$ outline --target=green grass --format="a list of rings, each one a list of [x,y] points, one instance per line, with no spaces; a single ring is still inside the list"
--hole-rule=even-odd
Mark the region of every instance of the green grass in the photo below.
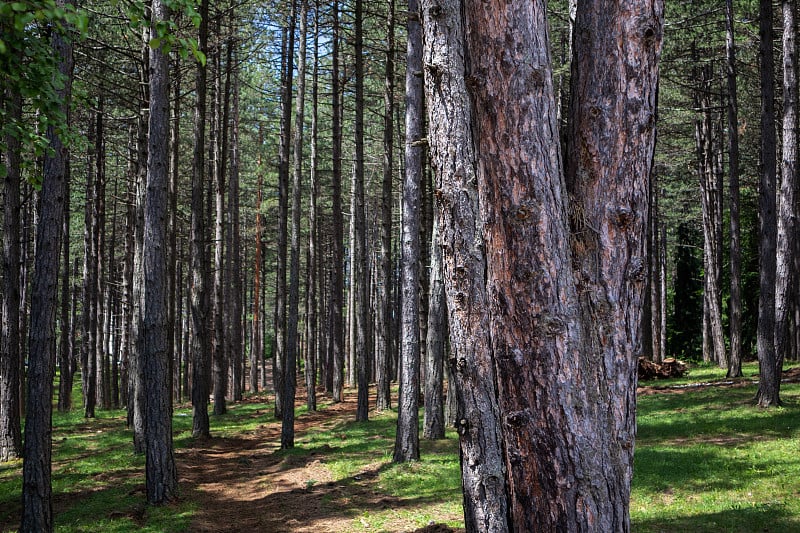
[[[782,384],[783,408],[764,410],[751,405],[756,386],[687,388],[680,392],[640,396],[638,406],[638,430],[631,506],[632,528],[637,533],[690,531],[705,532],[800,531],[800,384]],[[397,413],[371,413],[370,422],[360,423],[331,416],[309,431],[298,434],[294,450],[274,452],[287,457],[286,469],[318,458],[340,491],[328,491],[322,500],[332,513],[348,521],[347,531],[396,531],[425,526],[432,521],[463,528],[457,437],[451,430],[443,441],[421,441],[422,460],[397,466],[391,462]],[[53,487],[57,532],[188,531],[197,506],[185,496],[165,507],[155,508],[144,505],[144,458],[132,453],[130,433],[125,429],[124,411],[99,411],[97,420],[84,420],[80,413],[54,414]],[[229,414],[211,417],[214,436],[235,437],[272,423],[272,405],[250,402],[229,405]],[[19,511],[20,461],[0,465],[0,529],[14,529]],[[724,371],[712,366],[696,366],[683,378],[648,383],[659,387],[724,380]],[[176,448],[191,445],[191,411],[184,408],[175,411],[174,426]],[[758,369],[751,363],[743,369],[749,379]],[[308,488],[323,484],[322,480],[308,479]],[[302,419],[305,407],[296,412]]]

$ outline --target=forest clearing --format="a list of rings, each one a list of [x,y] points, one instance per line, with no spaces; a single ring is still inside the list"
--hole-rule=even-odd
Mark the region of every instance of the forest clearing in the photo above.
[[[93,420],[84,420],[78,413],[55,415],[53,478],[56,531],[63,532],[303,532],[336,533],[374,531],[391,533],[423,530],[429,532],[463,531],[457,437],[451,428],[443,440],[422,440],[420,461],[395,465],[391,459],[397,413],[375,414],[368,423],[355,422],[356,391],[348,388],[344,403],[321,402],[319,412],[309,413],[298,403],[297,446],[291,450],[280,451],[280,429],[262,395],[249,396],[212,421],[213,439],[191,439],[190,413],[186,406],[176,408],[174,425],[180,497],[166,507],[147,507],[144,502],[144,457],[133,454],[123,412],[110,410]],[[751,406],[755,365],[745,364],[745,377],[732,385],[717,368],[697,367],[685,378],[653,382],[640,389],[638,433],[631,508],[633,532],[752,532],[789,533],[800,530],[800,462],[796,459],[800,437],[800,366],[785,372],[783,391],[786,407],[768,412]],[[20,461],[0,466],[0,531],[15,531],[19,522]]]

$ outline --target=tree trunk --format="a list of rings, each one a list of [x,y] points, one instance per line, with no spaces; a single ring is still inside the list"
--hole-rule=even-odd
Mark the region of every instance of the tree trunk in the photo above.
[[[319,194],[318,170],[319,166],[318,148],[319,144],[318,111],[319,28],[319,1],[315,0],[314,16],[313,60],[312,71],[312,104],[311,127],[311,157],[309,203],[309,238],[307,252],[307,279],[306,288],[307,294],[306,317],[307,337],[310,343],[305,363],[305,379],[307,394],[307,407],[310,412],[316,411],[316,389],[318,350],[319,342],[317,306],[318,266],[319,261],[317,256],[318,240],[318,215],[317,198]],[[302,59],[306,54],[301,54]]]
[[[262,232],[262,194],[264,174],[265,170],[262,153],[263,149],[263,125],[259,122],[258,133],[258,149],[257,170],[258,176],[255,223],[255,249],[253,295],[253,306],[252,310],[253,316],[253,340],[251,344],[249,383],[251,393],[256,393],[258,389],[258,371],[259,363],[263,356],[263,338],[260,334],[262,316],[260,312],[261,305],[260,298],[262,280],[261,279],[262,249],[263,243]]]
[[[297,68],[297,84],[293,172],[291,216],[292,216],[288,322],[287,323],[286,354],[282,419],[281,448],[288,449],[294,447],[294,429],[296,386],[296,366],[298,362],[299,342],[298,333],[300,278],[300,237],[302,185],[303,139],[305,84],[307,20],[307,0],[300,0],[298,63]],[[295,18],[296,2],[292,2],[292,18]]]
[[[376,360],[376,371],[377,393],[376,409],[380,411],[390,408],[390,365],[392,341],[391,301],[392,287],[391,237],[392,231],[392,185],[394,165],[394,84],[395,70],[394,65],[395,43],[395,0],[388,1],[386,57],[384,81],[383,164],[383,173],[381,201],[380,252],[380,280],[378,286],[378,304]]]
[[[437,193],[444,241],[453,247],[443,250],[454,345],[464,327],[483,320],[484,331],[467,340],[468,346],[454,346],[462,380],[470,371],[495,380],[499,411],[476,394],[487,386],[460,387],[465,414],[459,422],[463,448],[479,435],[490,444],[463,463],[467,529],[534,531],[629,531],[628,513],[634,432],[636,364],[641,348],[641,315],[646,277],[647,192],[652,165],[657,72],[662,26],[661,4],[629,3],[623,7],[605,3],[578,5],[566,176],[562,168],[544,3],[537,2],[524,6],[466,4],[468,70],[463,77],[475,106],[463,131],[475,131],[475,139],[463,136],[440,139],[433,125],[450,128],[458,113],[443,114],[431,121],[430,141],[440,144],[433,154],[438,166],[452,157],[456,188],[441,187]],[[460,63],[457,42],[446,58],[428,60],[430,107],[453,81],[451,65]],[[493,484],[472,500],[479,483],[467,478],[500,454],[503,466],[491,470]],[[482,244],[486,254],[486,271],[473,268],[481,238],[457,247],[478,220],[484,221]],[[476,169],[479,215],[475,214],[469,191],[471,169]],[[477,165],[456,155],[475,146]],[[461,15],[436,8],[432,19]],[[472,252],[467,260],[452,262],[458,253]],[[463,99],[454,105],[463,112],[470,109]],[[568,210],[566,181],[574,203]],[[472,208],[472,218],[454,218]],[[486,343],[473,359],[476,342]],[[427,46],[437,51],[435,37]]]
[[[214,404],[212,412],[216,415],[226,414],[228,356],[226,340],[227,331],[225,318],[227,293],[226,287],[225,242],[225,223],[226,213],[224,201],[226,171],[230,92],[231,55],[231,46],[228,42],[224,72],[224,86],[223,81],[221,43],[217,46],[215,52],[216,74],[215,78],[216,86],[215,114],[216,130],[212,149],[214,154],[213,169],[215,181],[215,214],[214,251],[213,312],[214,332],[212,348],[212,371]],[[220,34],[220,17],[217,17],[216,34]]]
[[[5,139],[7,152],[3,154],[5,158],[6,174],[3,180],[3,252],[2,277],[3,285],[0,336],[0,462],[6,462],[20,457],[22,446],[20,418],[21,410],[19,390],[21,385],[20,362],[20,265],[21,258],[20,243],[21,142],[11,134]],[[6,99],[6,112],[13,122],[20,122],[22,117],[22,105],[21,96],[14,94]]]
[[[430,15],[425,25],[426,88],[431,159],[436,179],[436,207],[440,222],[443,276],[450,325],[451,347],[449,395],[458,397],[457,427],[459,435],[465,526],[468,531],[508,532],[508,496],[505,483],[505,466],[500,428],[494,363],[490,349],[488,299],[485,283],[486,259],[481,241],[483,231],[479,211],[477,184],[477,155],[473,136],[472,107],[467,91],[467,62],[463,4],[454,0],[441,1],[423,0],[422,11]]]
[[[447,333],[445,296],[442,275],[441,254],[438,217],[435,217],[431,238],[431,249],[429,302],[425,362],[425,390],[424,399],[425,403],[423,436],[428,439],[443,439],[445,435],[444,402],[443,391],[443,371]]]
[[[419,459],[418,413],[420,352],[419,301],[420,219],[422,180],[423,176],[424,132],[423,84],[422,73],[423,42],[419,3],[415,0],[410,0],[407,24],[406,119],[405,173],[403,183],[401,281],[401,332],[400,381],[397,429],[393,460],[398,463]]]
[[[332,355],[333,370],[332,375],[332,394],[334,403],[343,401],[344,360],[345,354],[343,314],[344,290],[344,251],[342,201],[341,189],[342,183],[341,161],[342,153],[342,129],[341,120],[342,112],[341,91],[339,75],[339,27],[338,0],[334,0],[332,7],[332,71],[331,75],[332,103],[332,193],[333,242],[331,262],[332,266],[332,282],[329,312],[331,317]]]
[[[209,338],[203,332],[208,331],[209,320],[207,260],[206,256],[204,194],[205,170],[206,80],[207,76],[206,63],[198,61],[196,65],[195,87],[196,101],[194,116],[194,135],[191,212],[191,259],[192,269],[191,306],[192,326],[193,330],[191,351],[192,355],[192,375],[193,437],[210,437],[210,428],[208,415],[209,383],[211,356]],[[199,13],[201,18],[199,29],[198,47],[201,52],[207,53],[208,45],[208,0],[202,0]]]
[[[240,217],[240,175],[239,92],[240,88],[239,81],[238,67],[235,69],[233,87],[233,121],[231,127],[229,201],[228,201],[230,217],[228,236],[228,272],[229,281],[226,285],[229,291],[227,297],[229,330],[227,336],[229,346],[227,350],[232,370],[232,397],[234,401],[241,400],[241,383],[244,347],[242,326],[243,322],[243,299],[241,261]],[[228,48],[233,49],[235,43],[232,38]],[[237,54],[234,60],[239,59]],[[229,54],[229,63],[232,58]],[[229,69],[234,67],[229,64]]]
[[[172,426],[172,408],[170,401],[168,356],[171,340],[168,336],[168,318],[167,237],[167,222],[169,202],[168,187],[169,109],[169,55],[161,47],[151,48],[149,65],[150,101],[147,172],[144,214],[143,266],[144,270],[144,293],[141,319],[142,371],[144,380],[145,412],[146,494],[148,502],[155,505],[166,503],[177,495],[177,475],[173,449]],[[160,0],[152,0],[151,32],[155,32],[156,25],[169,21],[168,7]]]
[[[275,417],[282,420],[284,404],[287,346],[287,312],[286,308],[287,292],[286,271],[288,231],[288,194],[291,147],[292,88],[294,68],[295,1],[292,0],[291,12],[284,33],[284,40],[282,68],[280,154],[278,193],[278,224],[275,315],[276,350],[273,357],[274,372],[273,381],[275,389]]]
[[[795,243],[797,227],[797,134],[798,121],[797,110],[797,91],[796,4],[795,0],[782,0],[783,20],[783,102],[781,180],[777,201],[777,221],[775,311],[775,336],[774,387],[778,396],[784,359],[792,359],[790,337],[792,304],[797,301],[795,292],[797,274],[794,270],[796,248]]]
[[[168,286],[168,305],[167,334],[170,341],[168,358],[172,385],[171,390],[172,397],[179,401],[181,397],[180,323],[176,323],[180,314],[181,291],[180,286],[180,265],[178,259],[178,247],[177,236],[179,232],[179,224],[177,206],[177,200],[180,177],[180,147],[181,91],[182,81],[179,56],[175,57],[173,68],[175,73],[171,111],[169,178],[169,207],[168,218],[169,238],[167,266]]]
[[[704,243],[704,322],[707,331],[708,347],[704,341],[704,360],[710,360],[719,365],[727,367],[726,349],[722,321],[722,266],[720,262],[722,245],[720,232],[722,225],[722,192],[717,168],[716,141],[714,137],[713,114],[711,107],[712,74],[710,65],[704,65],[701,70],[698,81],[701,85],[697,92],[696,107],[700,113],[695,125],[701,197]]]
[[[70,282],[70,269],[71,265],[69,240],[70,230],[70,184],[71,178],[69,157],[65,162],[65,195],[64,222],[62,228],[62,259],[60,315],[59,362],[60,377],[59,381],[58,408],[59,412],[67,412],[71,410],[72,403],[73,370],[70,337],[70,296],[72,289]],[[2,461],[2,448],[0,444],[0,461]]]
[[[736,65],[733,0],[726,0],[726,67],[728,98],[727,107],[729,162],[729,184],[730,204],[729,208],[730,224],[730,298],[729,302],[730,348],[728,363],[727,378],[741,377],[742,343],[742,319],[741,274],[742,263],[741,252],[740,217],[739,154],[737,75]]]
[[[96,265],[97,259],[96,240],[94,236],[94,229],[97,224],[95,206],[96,180],[94,175],[95,169],[94,161],[97,156],[95,139],[96,133],[96,121],[90,116],[87,135],[89,146],[86,153],[88,157],[85,206],[85,214],[83,284],[83,318],[82,377],[82,387],[84,406],[84,417],[89,418],[95,417],[96,391],[96,377],[97,355],[96,348],[97,288],[96,277],[98,270]]]
[[[367,349],[368,307],[368,283],[367,279],[368,265],[366,234],[366,219],[364,161],[364,68],[363,45],[363,0],[355,0],[354,26],[355,84],[354,154],[355,158],[354,181],[354,211],[355,241],[352,270],[355,289],[354,307],[355,329],[355,345],[357,368],[358,393],[356,421],[367,421],[369,408],[368,392]]]
[[[761,105],[761,176],[759,190],[759,219],[760,223],[759,256],[759,293],[757,339],[757,351],[760,369],[759,387],[754,401],[761,407],[780,405],[779,391],[780,377],[777,366],[778,358],[775,345],[775,321],[777,230],[776,197],[776,151],[777,147],[775,125],[774,94],[773,31],[772,23],[773,9],[771,0],[761,0],[759,30],[760,45]]]
[[[49,125],[46,132],[50,150],[45,153],[41,189],[39,219],[36,228],[36,244],[34,270],[31,291],[31,312],[30,316],[27,393],[22,476],[22,517],[20,531],[25,533],[54,531],[51,478],[52,433],[52,398],[56,339],[55,330],[57,311],[57,289],[60,253],[62,244],[68,151],[54,125]],[[63,86],[55,89],[60,101],[60,111],[69,122],[69,110],[71,95],[73,63],[71,41],[58,32],[53,32],[51,40],[57,67],[64,80]],[[64,2],[59,1],[59,7],[64,8]]]

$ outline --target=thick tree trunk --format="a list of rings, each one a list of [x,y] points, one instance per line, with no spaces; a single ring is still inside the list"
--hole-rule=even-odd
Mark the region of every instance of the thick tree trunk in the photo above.
[[[508,496],[506,488],[502,437],[500,431],[494,361],[490,349],[488,302],[485,284],[486,258],[481,240],[483,231],[479,214],[477,183],[477,157],[473,135],[472,107],[467,91],[467,62],[463,4],[453,0],[440,1],[422,0],[422,12],[430,15],[425,24],[425,40],[426,88],[431,159],[436,179],[436,207],[440,222],[443,275],[449,316],[451,344],[449,395],[458,397],[457,427],[459,435],[465,525],[468,531],[508,532]]]
[[[84,417],[90,418],[95,416],[96,393],[97,384],[96,380],[97,354],[96,348],[97,314],[97,285],[95,277],[98,271],[96,264],[97,260],[96,240],[94,236],[94,229],[97,224],[95,207],[96,203],[95,195],[96,191],[95,165],[94,161],[97,156],[96,151],[96,121],[90,117],[87,134],[89,146],[87,150],[88,159],[86,183],[84,246],[83,285],[83,341],[81,366],[82,372],[82,386],[84,409]]]
[[[798,86],[797,80],[796,15],[796,2],[792,0],[783,0],[782,5],[783,19],[783,102],[781,180],[777,201],[777,221],[775,311],[775,355],[774,370],[776,395],[780,388],[783,360],[792,359],[790,338],[792,305],[798,300],[795,292],[797,273],[794,268],[796,250],[795,241],[796,237],[798,208],[797,201],[797,137],[798,118],[797,114]]]
[[[482,238],[459,243],[475,226],[474,202],[470,202],[470,158],[458,158],[454,152],[473,148],[471,137],[439,139],[433,124],[451,127],[457,112],[431,119],[431,142],[443,142],[434,161],[455,160],[452,183],[464,185],[437,191],[444,239],[445,274],[459,379],[473,371],[495,384],[499,411],[477,394],[487,386],[459,387],[466,413],[459,422],[463,449],[478,435],[487,446],[463,463],[467,529],[536,531],[629,530],[628,512],[635,420],[636,361],[641,349],[641,312],[646,282],[647,195],[653,155],[657,70],[663,16],[661,4],[632,3],[622,7],[603,2],[578,6],[567,178],[561,162],[544,3],[538,2],[523,6],[466,4],[470,69],[464,76],[474,103],[474,121],[463,129],[474,131]],[[436,108],[436,95],[452,83],[451,65],[458,64],[458,43],[447,58],[429,61],[431,108]],[[491,469],[493,483],[472,500],[479,485],[470,474],[501,455],[501,467]],[[473,250],[475,240],[486,248],[486,271],[472,268],[481,252],[449,265],[458,254]],[[487,325],[463,346],[455,346],[465,325]],[[432,20],[461,14],[435,8]],[[565,181],[569,181],[573,204],[568,212]],[[463,111],[470,105],[462,100],[455,107]],[[435,51],[438,34],[428,44]],[[477,342],[485,343],[472,358]]]
[[[733,0],[726,0],[726,71],[728,95],[727,106],[729,161],[729,184],[730,204],[729,208],[730,226],[730,296],[729,303],[730,349],[728,363],[727,378],[741,377],[742,345],[742,325],[741,270],[742,266],[740,224],[739,147],[739,138],[737,81]]]
[[[67,149],[54,126],[50,125],[46,132],[50,150],[45,154],[41,189],[39,219],[36,228],[36,249],[31,294],[31,308],[29,338],[27,397],[23,454],[22,485],[22,517],[20,531],[25,533],[54,531],[51,478],[52,433],[52,401],[56,338],[55,329],[57,310],[57,290],[59,263],[62,240],[67,172]],[[51,41],[59,72],[63,75],[64,85],[56,89],[60,102],[60,110],[68,121],[71,94],[73,61],[71,41],[58,32],[54,32]],[[65,4],[59,1],[59,8]]]
[[[182,81],[179,56],[176,56],[173,66],[174,77],[171,115],[169,177],[169,207],[168,218],[169,238],[167,266],[168,286],[168,307],[167,334],[170,341],[168,358],[169,362],[172,387],[171,392],[173,399],[180,401],[181,397],[181,371],[180,342],[181,338],[179,317],[182,310],[180,308],[181,296],[180,271],[182,263],[179,263],[177,236],[179,232],[179,224],[177,206],[177,200],[180,177],[180,147],[181,93]]]
[[[759,295],[757,337],[757,351],[760,369],[759,386],[755,400],[759,406],[765,407],[780,405],[779,391],[780,377],[777,366],[778,357],[775,346],[775,319],[777,231],[776,196],[776,153],[777,147],[775,125],[774,94],[773,31],[773,8],[771,0],[761,0],[759,30],[760,45],[761,103],[761,174],[759,190],[759,220],[760,224],[759,255]]]
[[[0,462],[10,461],[19,457],[22,450],[22,444],[20,418],[21,410],[19,390],[21,385],[20,362],[20,262],[21,258],[20,243],[21,142],[12,135],[7,135],[6,142],[5,165],[7,170],[3,182],[3,251],[2,278],[3,282],[0,330]],[[5,102],[7,115],[15,121],[20,121],[22,117],[22,103],[19,95],[11,95]]]
[[[193,437],[210,437],[210,430],[208,411],[209,387],[209,377],[211,361],[210,341],[206,333],[209,325],[208,280],[206,251],[204,198],[205,170],[206,81],[207,75],[206,65],[198,61],[196,67],[195,85],[196,99],[194,118],[194,136],[191,207],[191,262],[192,266],[191,305],[192,327],[193,331],[191,351],[192,355],[192,377]],[[199,13],[201,17],[199,29],[198,47],[201,52],[206,53],[208,46],[208,0],[202,0]]]

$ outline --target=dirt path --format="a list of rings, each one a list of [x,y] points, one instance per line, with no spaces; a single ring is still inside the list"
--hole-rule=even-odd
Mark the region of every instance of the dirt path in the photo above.
[[[194,441],[193,446],[175,451],[179,472],[179,483],[184,497],[196,503],[198,508],[190,528],[192,532],[341,532],[353,529],[351,510],[358,508],[392,507],[401,503],[375,492],[370,481],[378,474],[368,469],[359,475],[360,483],[337,484],[324,464],[326,453],[330,453],[330,448],[314,451],[302,457],[278,453],[280,440],[280,422],[273,419],[271,413],[265,411],[265,421],[256,432],[231,438],[214,438]],[[322,427],[355,418],[356,396],[348,393],[342,403],[330,405],[323,410],[296,418],[296,439],[300,440],[308,429]],[[297,399],[305,399],[304,389],[298,390]],[[253,397],[250,402],[263,402],[264,398]]]

